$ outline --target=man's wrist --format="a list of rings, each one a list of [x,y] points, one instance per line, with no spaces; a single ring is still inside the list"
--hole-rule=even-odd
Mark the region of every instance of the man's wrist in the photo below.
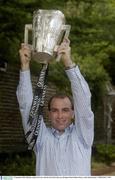
[[[29,65],[21,65],[21,71],[26,71],[30,69]]]
[[[76,64],[74,63],[72,63],[70,64],[66,66],[65,65],[65,70],[68,70],[76,67]]]

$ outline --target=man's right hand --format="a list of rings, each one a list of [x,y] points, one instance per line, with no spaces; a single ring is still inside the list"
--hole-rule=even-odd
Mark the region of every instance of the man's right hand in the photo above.
[[[21,64],[21,70],[24,71],[29,70],[30,66],[31,54],[31,49],[30,45],[27,45],[23,43],[21,45],[21,49],[19,51],[20,58]]]

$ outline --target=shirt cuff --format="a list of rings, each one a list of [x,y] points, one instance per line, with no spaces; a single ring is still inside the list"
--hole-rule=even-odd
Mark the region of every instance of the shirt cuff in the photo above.
[[[81,78],[81,73],[78,66],[72,68],[64,71],[66,72],[66,73],[69,78],[71,79],[75,77],[76,79],[76,75],[80,80]]]

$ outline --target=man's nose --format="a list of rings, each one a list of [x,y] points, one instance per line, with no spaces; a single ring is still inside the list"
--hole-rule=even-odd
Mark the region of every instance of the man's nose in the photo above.
[[[62,118],[63,114],[62,111],[59,111],[58,114],[58,118]]]

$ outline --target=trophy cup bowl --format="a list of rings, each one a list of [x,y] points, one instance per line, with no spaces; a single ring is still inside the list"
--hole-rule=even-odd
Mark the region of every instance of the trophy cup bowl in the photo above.
[[[36,11],[34,11],[33,16],[33,24],[26,24],[25,26],[24,43],[27,44],[28,44],[28,32],[31,31],[32,31],[32,59],[39,63],[45,63],[45,64],[52,60],[54,58],[56,58],[58,61],[60,58],[55,56],[57,56],[57,55],[55,51],[54,52],[55,47],[59,45],[62,41],[64,37],[68,37],[69,35],[70,30],[71,26],[69,25],[65,25],[65,19],[64,15],[61,11],[57,10],[44,10],[40,9]]]

